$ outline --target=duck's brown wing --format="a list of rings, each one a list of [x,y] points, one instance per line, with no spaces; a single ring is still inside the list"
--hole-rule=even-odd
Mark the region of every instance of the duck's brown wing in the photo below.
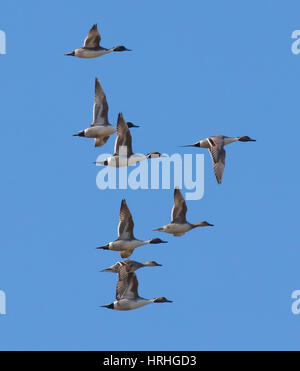
[[[182,195],[181,191],[177,188],[175,188],[174,193],[174,205],[172,209],[172,222],[175,223],[185,223],[186,221],[187,206],[183,196]]]
[[[124,148],[127,152],[127,157],[130,157],[132,154],[132,138],[127,124],[121,112],[118,116],[117,129],[117,137],[115,142],[114,155],[119,155],[120,153],[120,147],[124,147]]]
[[[119,279],[117,283],[116,290],[116,299],[119,300],[126,297],[127,298],[137,298],[138,296],[138,283],[135,272],[128,272],[126,266],[123,266],[119,271]]]
[[[217,181],[220,184],[222,181],[225,165],[225,161],[226,153],[224,149],[224,139],[220,137],[211,137],[213,138],[208,138],[209,144],[210,144],[209,151],[212,158],[214,171]]]
[[[124,250],[120,252],[121,259],[122,258],[124,259],[130,257],[132,254],[134,250],[132,249],[128,250]]]
[[[106,143],[109,138],[109,136],[105,136],[107,137],[95,138],[94,145],[95,147],[99,147],[103,146]]]
[[[120,220],[118,228],[118,238],[125,240],[130,240],[134,239],[133,228],[134,228],[134,224],[132,216],[125,199],[123,199],[121,203],[120,211],[120,215],[119,216]],[[127,257],[129,256],[124,256]]]
[[[102,125],[105,126],[109,125],[108,118],[108,106],[106,98],[106,96],[98,78],[96,78],[95,81],[95,93],[94,97],[93,116],[93,121],[92,126]]]
[[[101,41],[101,37],[96,24],[94,25],[93,25],[84,41],[84,47],[88,48],[92,48],[99,47],[100,41]]]

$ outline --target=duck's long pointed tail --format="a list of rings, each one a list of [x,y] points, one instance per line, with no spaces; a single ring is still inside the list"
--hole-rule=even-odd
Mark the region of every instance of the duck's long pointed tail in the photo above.
[[[97,249],[101,249],[108,250],[109,248],[109,244],[103,246],[97,247]]]
[[[73,50],[72,52],[66,53],[63,55],[68,56],[75,56],[75,52]]]

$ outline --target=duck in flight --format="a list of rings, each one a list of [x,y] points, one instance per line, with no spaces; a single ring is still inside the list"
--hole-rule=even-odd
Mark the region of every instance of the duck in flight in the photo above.
[[[123,264],[118,270],[118,280],[116,288],[116,301],[108,305],[103,305],[102,307],[115,310],[124,311],[133,310],[152,303],[169,303],[173,302],[163,297],[159,297],[151,299],[146,299],[139,296],[138,291],[138,281],[135,272],[129,269],[127,264]]]
[[[120,167],[134,165],[144,160],[150,158],[165,157],[158,152],[152,152],[145,155],[133,153],[132,146],[132,139],[130,131],[127,124],[121,112],[118,116],[117,129],[117,137],[115,143],[114,154],[110,157],[104,161],[94,162],[98,164],[115,167]]]
[[[123,261],[120,261],[116,263],[112,266],[108,268],[101,270],[101,272],[106,272],[119,273],[120,269],[124,266],[126,266],[127,271],[134,272],[139,269],[145,267],[149,267],[162,266],[162,265],[157,263],[154,261],[150,261],[143,263],[131,260],[127,260]]]
[[[77,136],[89,138],[94,138],[94,143],[95,147],[99,147],[104,145],[112,134],[116,132],[116,126],[111,125],[108,120],[108,106],[106,96],[98,78],[95,78],[95,93],[94,98],[93,117],[93,121],[90,127],[75,134],[72,136]],[[130,128],[140,127],[130,122],[127,122],[127,126]]]
[[[164,241],[158,238],[147,240],[139,240],[135,238],[133,233],[134,225],[133,219],[130,211],[124,198],[121,203],[120,214],[120,220],[118,228],[118,238],[104,246],[98,247],[98,249],[110,250],[115,251],[119,251],[122,258],[127,258],[132,255],[134,249],[140,246],[148,244],[154,244],[167,243],[167,241]]]
[[[218,184],[221,184],[225,166],[225,157],[226,153],[224,149],[224,146],[237,141],[244,142],[253,142],[257,141],[248,136],[236,137],[229,137],[221,135],[217,135],[201,140],[200,141],[190,145],[184,146],[182,147],[199,147],[208,149],[212,158],[214,171]]]
[[[171,234],[175,236],[181,236],[187,232],[193,229],[199,227],[212,226],[214,225],[204,221],[194,224],[189,223],[186,219],[187,208],[186,203],[179,189],[175,187],[174,194],[174,205],[172,209],[172,216],[171,214],[172,219],[171,223],[168,224],[160,228],[153,230]]]
[[[93,58],[101,56],[113,52],[132,51],[123,46],[116,46],[108,49],[100,46],[101,37],[96,24],[93,25],[88,34],[88,35],[84,41],[83,47],[78,48],[69,53],[64,54],[68,56],[73,56],[81,58]]]

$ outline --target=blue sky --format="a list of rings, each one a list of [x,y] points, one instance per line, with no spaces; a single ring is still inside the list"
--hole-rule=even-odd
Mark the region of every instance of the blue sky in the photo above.
[[[29,0],[25,3],[14,1],[0,3],[0,28],[7,34],[7,55],[0,55],[1,142],[0,287],[7,294],[7,316],[0,316],[0,349],[81,350],[208,350],[300,349],[300,317],[291,313],[291,292],[300,288],[299,271],[300,252],[298,239],[299,219],[299,197],[298,150],[293,140],[299,136],[300,55],[291,54],[292,32],[300,28],[299,2],[249,1],[197,1],[89,1],[89,5],[80,1],[60,1],[42,2]],[[175,303],[151,305],[131,312],[110,311],[98,307],[114,300],[116,276],[98,272],[120,259],[118,253],[95,250],[96,246],[107,243],[116,237],[120,202],[125,197],[135,219],[135,235],[139,238],[163,237],[152,230],[168,222],[172,205],[172,190],[131,190],[101,191],[95,186],[98,169],[92,163],[101,152],[112,152],[115,137],[110,138],[105,147],[95,149],[91,141],[72,137],[73,133],[88,126],[92,118],[94,76],[99,77],[107,95],[111,124],[116,122],[118,112],[123,112],[125,118],[140,125],[133,133],[134,150],[205,154],[205,194],[202,200],[188,202],[188,219],[192,222],[207,220],[216,226],[192,231],[181,238],[166,236],[169,244],[139,247],[132,257],[138,261],[156,260],[164,266],[138,271],[139,295],[148,298],[164,295]],[[218,185],[213,174],[210,156],[205,150],[178,148],[216,133],[231,136],[248,135],[257,139],[257,143],[237,143],[227,148],[227,162],[222,186]],[[103,46],[124,45],[133,50],[129,53],[116,53],[92,60],[63,57],[64,53],[80,46],[93,23],[99,23]],[[127,326],[135,327],[131,334]]]

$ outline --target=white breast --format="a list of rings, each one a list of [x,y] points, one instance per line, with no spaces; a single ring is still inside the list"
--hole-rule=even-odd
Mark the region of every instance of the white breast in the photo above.
[[[116,240],[118,241],[114,241],[109,244],[109,248],[114,251],[130,250],[135,248],[144,244],[144,242],[143,241],[135,240],[130,241],[122,240]]]
[[[203,148],[210,148],[210,145],[207,138],[200,141],[200,147]]]
[[[134,165],[141,161],[145,160],[146,158],[146,156],[144,155],[133,154],[133,156],[132,154],[128,160],[128,165],[131,166],[129,165]]]
[[[188,223],[182,224],[181,224],[172,223],[167,226],[167,231],[170,233],[176,233],[174,234],[180,233],[178,234],[184,233],[190,230],[191,228],[189,224]]]
[[[133,154],[133,155],[128,158],[127,156],[121,156],[119,155],[110,157],[107,159],[108,163],[108,166],[117,167],[121,167],[135,165],[141,161],[146,159],[146,156]]]
[[[118,310],[123,311],[135,309],[139,308],[148,304],[152,303],[152,300],[148,300],[140,298],[134,299],[129,299],[123,298],[125,299],[119,299],[121,300],[115,302],[115,309]]]
[[[224,146],[234,142],[238,141],[238,138],[234,138],[228,137],[226,138],[224,138]]]
[[[112,156],[107,159],[108,163],[108,166],[115,167],[122,167],[127,166],[127,157],[125,156]]]
[[[75,50],[75,56],[81,58],[95,58],[109,53],[113,50],[95,50],[79,48]]]
[[[98,138],[112,135],[115,131],[115,127],[113,126],[107,125],[109,126],[100,126],[94,125],[96,126],[92,126],[85,130],[85,136],[89,138]]]

